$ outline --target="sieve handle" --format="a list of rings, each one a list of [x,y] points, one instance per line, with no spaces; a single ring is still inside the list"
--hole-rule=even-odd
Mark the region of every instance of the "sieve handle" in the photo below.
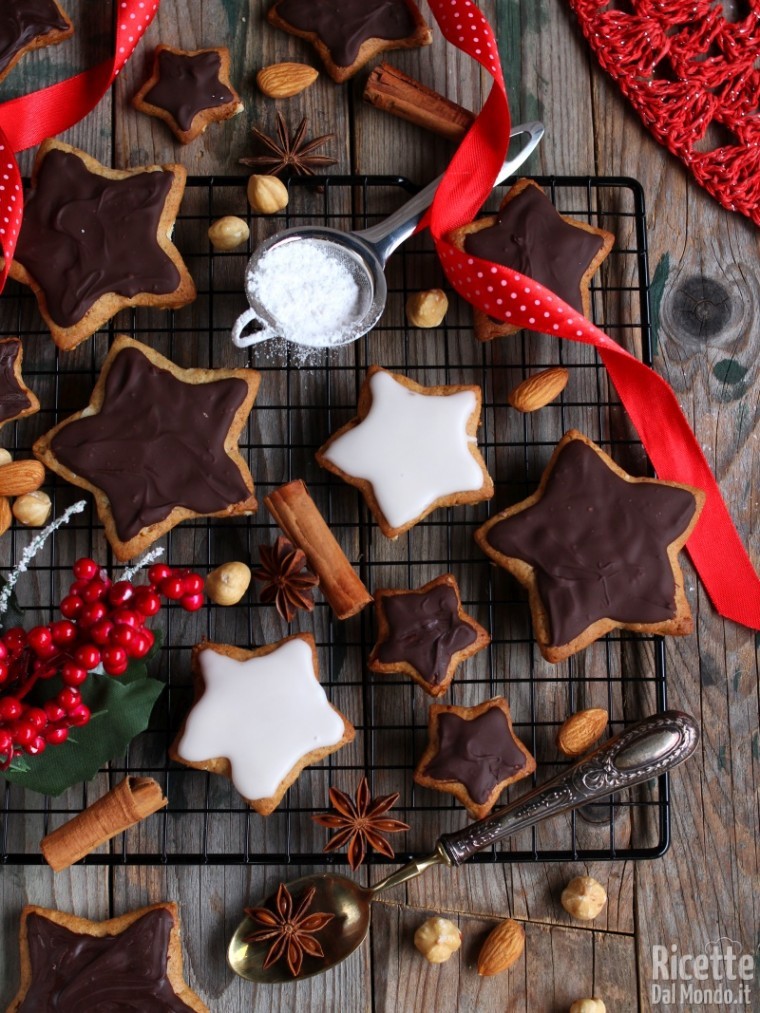
[[[249,308],[238,317],[233,325],[231,333],[233,343],[240,348],[245,348],[271,339],[278,336],[275,331],[263,324],[253,308]],[[258,330],[247,336],[242,333],[251,321],[255,321],[262,325]]]
[[[384,267],[391,254],[400,244],[414,233],[423,215],[431,203],[443,176],[439,176],[409,201],[381,222],[365,230],[352,233],[369,245]],[[509,138],[516,138],[527,134],[527,140],[519,152],[512,158],[505,161],[494,182],[494,187],[514,173],[530,155],[543,137],[544,127],[542,123],[537,121],[512,127]]]

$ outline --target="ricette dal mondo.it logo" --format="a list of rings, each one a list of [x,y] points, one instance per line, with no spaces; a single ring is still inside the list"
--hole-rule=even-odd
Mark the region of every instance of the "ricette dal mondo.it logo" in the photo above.
[[[681,952],[677,944],[652,946],[652,980],[650,986],[650,999],[652,1006],[693,1009],[752,1009],[752,986],[755,976],[755,954],[743,952],[742,944],[727,937],[720,937],[708,944],[703,952],[695,954]]]

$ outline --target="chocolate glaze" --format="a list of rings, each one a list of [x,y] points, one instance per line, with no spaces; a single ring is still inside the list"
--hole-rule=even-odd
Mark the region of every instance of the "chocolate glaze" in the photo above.
[[[581,279],[603,244],[600,237],[563,221],[551,202],[539,188],[529,185],[503,208],[493,225],[465,235],[464,246],[467,253],[511,268],[539,282],[582,314]]]
[[[535,568],[539,596],[548,614],[552,645],[568,644],[591,624],[604,617],[623,623],[658,623],[672,619],[675,613],[675,580],[666,549],[688,527],[697,505],[692,493],[662,484],[626,482],[613,472],[595,452],[580,440],[572,440],[563,448],[549,476],[543,495],[536,504],[494,525],[488,533],[488,543],[504,555],[524,560]]]
[[[86,416],[63,426],[51,441],[51,450],[62,464],[103,491],[108,498],[119,539],[125,542],[149,525],[163,521],[175,506],[182,506],[202,515],[214,513],[247,498],[250,494],[237,465],[224,450],[224,442],[235,414],[248,393],[246,382],[235,377],[194,384],[181,381],[171,373],[155,366],[136,348],[125,348],[113,359],[107,376],[103,403],[98,413]]]
[[[167,111],[174,119],[182,132],[190,129],[194,118],[200,111],[234,102],[234,94],[218,79],[221,68],[221,58],[218,52],[211,51],[190,55],[163,50],[158,53],[158,81],[144,97],[144,101]]]
[[[329,50],[333,61],[337,66],[346,67],[353,64],[364,41],[371,38],[386,40],[402,40],[415,32],[415,23],[405,0],[297,0],[281,0],[276,9],[281,19],[301,31],[315,33]]]
[[[475,641],[477,637],[475,630],[459,618],[457,596],[453,588],[447,585],[437,585],[424,594],[417,593],[386,595],[382,597],[382,606],[389,628],[387,638],[378,646],[377,657],[384,665],[406,660],[430,685],[439,685],[446,676],[452,657]]]
[[[139,293],[169,294],[179,287],[180,279],[176,266],[157,243],[158,224],[175,176],[169,171],[144,172],[118,181],[90,172],[80,157],[72,153],[54,149],[48,152],[40,165],[35,189],[26,195],[24,216],[15,255],[43,291],[50,317],[62,328],[77,324],[100,296],[112,292],[130,298]]]
[[[17,416],[30,407],[31,402],[28,396],[18,381],[14,368],[20,349],[20,343],[16,338],[0,342],[0,424]]]
[[[467,721],[455,713],[445,712],[438,715],[438,751],[423,771],[425,775],[439,780],[458,781],[464,785],[472,799],[478,804],[485,803],[492,791],[501,781],[511,778],[526,766],[526,757],[516,743],[504,712],[498,707],[492,707],[479,716]]]
[[[62,17],[56,4],[50,0],[4,0],[0,5],[0,74],[4,70],[16,54],[36,38],[54,30],[64,31],[69,28],[68,22]]]
[[[173,920],[167,910],[155,910],[147,913],[117,935],[100,937],[74,932],[36,913],[31,914],[25,919],[32,974],[32,982],[19,1008],[19,1013],[133,1013],[191,1013],[191,1008],[177,996],[167,977],[168,949]]]

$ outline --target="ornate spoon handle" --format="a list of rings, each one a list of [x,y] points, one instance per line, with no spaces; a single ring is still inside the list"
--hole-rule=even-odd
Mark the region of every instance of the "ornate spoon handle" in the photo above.
[[[458,866],[477,852],[497,841],[554,815],[566,812],[656,777],[685,760],[695,749],[699,739],[698,727],[693,718],[683,712],[667,711],[643,720],[610,740],[553,779],[515,802],[456,832],[440,836],[437,847],[450,864]]]

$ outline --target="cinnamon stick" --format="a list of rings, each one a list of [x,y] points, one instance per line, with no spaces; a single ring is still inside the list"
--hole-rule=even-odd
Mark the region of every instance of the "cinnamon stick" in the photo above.
[[[381,63],[373,69],[367,81],[363,95],[365,101],[398,117],[432,131],[453,141],[460,141],[476,118],[474,113],[453,102],[387,63]]]
[[[265,498],[264,503],[275,521],[289,540],[305,553],[310,569],[320,578],[320,589],[339,619],[345,619],[356,614],[373,600],[327,525],[302,480],[296,480],[282,486]]]
[[[127,777],[104,796],[41,840],[40,848],[45,859],[55,872],[62,871],[102,844],[164,807],[168,801],[155,779],[144,777]]]

